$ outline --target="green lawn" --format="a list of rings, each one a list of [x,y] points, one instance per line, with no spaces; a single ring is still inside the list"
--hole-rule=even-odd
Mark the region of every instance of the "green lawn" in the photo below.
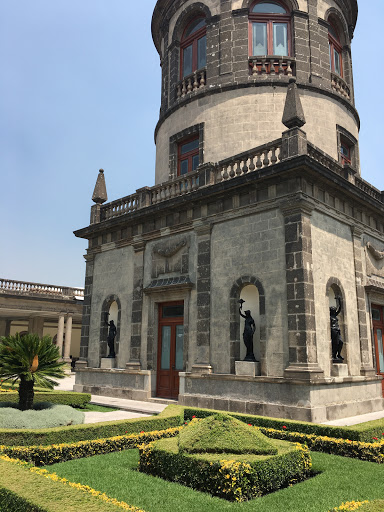
[[[174,512],[194,512],[209,511],[216,512],[238,510],[264,512],[325,512],[345,501],[384,498],[384,465],[319,453],[312,452],[313,468],[318,474],[307,481],[246,503],[236,504],[225,501],[161,479],[137,472],[138,450],[130,450],[121,452],[81,459],[50,466],[48,470],[72,481],[88,485],[110,496],[142,508],[148,512],[162,512],[170,510]]]

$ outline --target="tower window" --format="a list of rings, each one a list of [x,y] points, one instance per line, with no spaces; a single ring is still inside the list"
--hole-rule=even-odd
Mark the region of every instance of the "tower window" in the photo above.
[[[183,35],[181,43],[181,64],[180,69],[182,78],[191,74],[196,71],[206,67],[206,47],[207,43],[206,38],[206,22],[205,18],[199,17],[191,21],[186,28]]]
[[[346,164],[350,165],[351,163],[351,148],[347,141],[345,139],[341,139],[340,148],[340,156],[341,162],[344,166]]]
[[[199,136],[195,136],[187,140],[181,141],[178,145],[178,175],[184,175],[188,173],[196,170],[200,162],[199,151]]]
[[[337,132],[338,154],[338,160],[341,165],[348,165],[357,170],[359,166],[358,149],[358,143],[355,137],[342,127],[338,125],[336,126]]]
[[[329,45],[330,63],[330,67],[331,71],[337,74],[342,77],[343,76],[342,55],[342,48],[339,36],[337,31],[334,26],[331,25],[329,29]]]
[[[250,30],[249,53],[253,56],[262,56],[266,55],[283,56],[290,56],[290,19],[289,12],[285,6],[279,2],[269,2],[259,1],[251,8],[249,16]]]

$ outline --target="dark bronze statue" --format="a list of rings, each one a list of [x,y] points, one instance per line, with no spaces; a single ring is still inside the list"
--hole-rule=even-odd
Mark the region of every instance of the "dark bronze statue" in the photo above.
[[[246,302],[242,299],[238,301],[240,305],[239,310],[240,315],[245,319],[245,323],[243,335],[244,344],[245,344],[247,351],[244,361],[256,362],[256,359],[254,355],[253,348],[253,338],[256,328],[256,326],[253,318],[252,318],[250,310],[246,310],[244,315],[242,312],[243,303]]]
[[[107,357],[110,358],[115,358],[116,354],[115,355],[115,350],[114,341],[117,333],[117,329],[112,319],[109,323],[108,318],[109,314],[107,313],[105,317],[105,322],[106,324],[109,328],[108,336],[107,337],[107,341],[109,349],[109,353]]]
[[[338,318],[337,318],[341,311],[342,307],[341,302],[341,298],[338,296],[336,296],[337,308],[333,306],[330,309],[330,322],[331,330],[332,350],[332,354],[333,362],[338,363],[342,362],[345,359],[341,356],[341,352],[343,345],[343,341],[342,341],[340,328]]]

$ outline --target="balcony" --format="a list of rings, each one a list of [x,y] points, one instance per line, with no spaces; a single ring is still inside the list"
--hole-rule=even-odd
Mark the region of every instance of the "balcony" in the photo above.
[[[332,72],[331,75],[331,85],[333,90],[345,98],[349,100],[351,99],[350,89],[345,81],[338,75]]]
[[[206,68],[202,68],[204,69],[197,70],[193,73],[185,77],[177,83],[176,91],[177,99],[180,99],[200,89],[205,87],[206,83]]]
[[[249,58],[250,72],[252,76],[268,75],[273,76],[284,76],[292,77],[295,73],[295,59],[290,57],[276,56],[272,55],[270,56],[254,56]]]

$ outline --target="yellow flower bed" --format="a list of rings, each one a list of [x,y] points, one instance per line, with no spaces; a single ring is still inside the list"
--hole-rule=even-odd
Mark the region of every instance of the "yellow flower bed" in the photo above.
[[[328,512],[348,512],[357,510],[363,505],[368,503],[370,502],[366,500],[361,502],[355,501],[351,501],[343,503],[341,506],[332,509]]]

